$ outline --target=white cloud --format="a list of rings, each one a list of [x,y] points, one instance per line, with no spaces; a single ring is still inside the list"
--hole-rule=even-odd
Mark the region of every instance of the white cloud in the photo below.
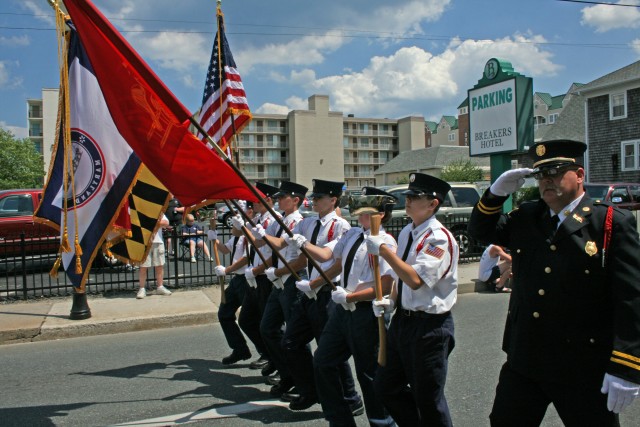
[[[518,72],[533,77],[540,75],[552,75],[558,72],[561,67],[551,61],[551,54],[542,50],[535,44],[546,41],[540,36],[530,36],[516,35],[505,39],[479,41],[473,40],[453,40],[442,53],[435,55],[418,47],[405,47],[386,57],[373,57],[367,67],[360,71],[321,78],[306,86],[307,90],[314,93],[328,93],[334,110],[356,114],[360,116],[372,115],[376,116],[388,114],[389,111],[403,111],[421,109],[426,115],[433,112],[424,110],[430,108],[451,109],[451,105],[458,105],[466,96],[466,90],[472,87],[481,76],[482,67],[490,57],[509,58]]]
[[[595,5],[582,9],[582,18],[581,23],[584,25],[594,27],[597,32],[604,32],[617,29],[630,28],[636,28],[640,27],[640,12],[639,8],[619,6]],[[617,3],[640,5],[640,0],[624,0]]]
[[[9,131],[13,134],[15,138],[19,139],[23,139],[28,137],[28,129],[25,127],[12,126],[3,121],[0,121],[0,127],[1,127]]]
[[[30,45],[30,40],[28,36],[25,35],[21,36],[16,36],[8,37],[0,36],[0,46],[11,47],[24,47]]]
[[[287,114],[293,110],[308,110],[308,100],[296,96],[292,96],[285,101],[285,105],[282,105],[270,103],[265,103],[255,110],[255,113],[260,114]]]
[[[0,89],[12,89],[21,86],[24,78],[17,76],[12,76],[12,75],[7,66],[8,62],[6,61],[0,61]]]
[[[202,34],[193,34],[170,32],[161,32],[151,35],[139,35],[139,33],[129,35],[131,41],[142,56],[152,61],[158,62],[161,67],[179,72],[187,72],[195,67],[200,71],[204,72],[203,68],[209,59],[209,55],[202,52],[210,52],[210,45],[211,41],[205,39]]]
[[[24,7],[30,10],[35,16],[35,18],[43,22],[51,25],[55,27],[55,19],[52,12],[53,12],[51,8],[42,8],[41,5],[47,3],[43,2],[36,2],[32,0],[27,0],[22,3]]]

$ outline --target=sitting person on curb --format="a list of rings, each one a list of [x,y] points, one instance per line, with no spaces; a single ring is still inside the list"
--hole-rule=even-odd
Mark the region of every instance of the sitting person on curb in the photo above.
[[[194,216],[191,214],[187,215],[186,223],[182,227],[182,236],[185,236],[182,244],[188,244],[190,253],[190,262],[196,263],[195,254],[196,247],[202,248],[206,260],[214,261],[211,257],[208,247],[204,241],[204,236],[205,234],[203,228],[195,222]]]
[[[492,291],[499,292],[511,292],[509,284],[512,273],[511,270],[511,256],[501,246],[491,244],[484,251],[480,260],[479,267],[479,279],[487,284]]]
[[[146,286],[147,272],[149,267],[154,267],[155,275],[157,283],[156,293],[159,295],[171,295],[171,292],[163,286],[163,278],[165,259],[165,249],[163,240],[161,230],[170,225],[167,218],[164,214],[159,222],[158,227],[152,240],[152,246],[140,267],[139,274],[139,289],[136,296],[137,299],[142,299],[146,297]]]

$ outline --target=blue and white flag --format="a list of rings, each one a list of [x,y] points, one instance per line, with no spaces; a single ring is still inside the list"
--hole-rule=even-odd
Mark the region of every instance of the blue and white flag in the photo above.
[[[63,265],[75,288],[83,289],[92,263],[118,215],[120,209],[125,202],[142,163],[116,128],[91,64],[76,31],[70,23],[71,31],[68,54],[70,119],[72,153],[64,153],[63,127],[60,123],[59,137],[53,155],[53,162],[41,204],[35,215],[59,225],[61,230],[61,239],[64,232],[63,215],[63,197],[67,197],[67,221],[68,239],[72,252],[62,252]],[[74,191],[63,194],[64,171],[63,162],[64,156],[72,157]],[[77,218],[79,244],[82,251],[80,273],[76,273],[75,238]],[[75,194],[75,208],[72,198]]]

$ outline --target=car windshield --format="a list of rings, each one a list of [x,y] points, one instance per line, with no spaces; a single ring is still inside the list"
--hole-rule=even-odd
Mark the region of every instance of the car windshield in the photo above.
[[[583,187],[591,199],[599,199],[604,200],[606,196],[609,189],[609,185],[598,185],[588,184]]]
[[[458,207],[472,207],[476,205],[480,197],[478,193],[475,189],[466,187],[452,187],[451,190],[456,201]]]

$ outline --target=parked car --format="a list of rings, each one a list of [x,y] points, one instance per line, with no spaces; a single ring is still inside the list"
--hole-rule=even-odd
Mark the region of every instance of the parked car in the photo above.
[[[43,190],[39,189],[16,189],[0,191],[0,257],[12,257],[21,255],[21,234],[24,233],[25,243],[25,248],[27,255],[52,253],[57,252],[59,245],[59,231],[54,228],[34,221],[33,214],[40,202]]]
[[[475,248],[475,242],[471,237],[467,231],[467,225],[473,208],[479,200],[481,195],[478,187],[474,184],[451,184],[451,190],[446,196],[436,215],[437,219],[443,223],[453,234],[457,241],[459,246],[461,256],[467,255],[473,252]],[[393,209],[393,218],[406,217],[405,197],[402,193],[408,189],[408,184],[387,188],[386,191],[399,199]],[[349,211],[343,208],[344,213]]]
[[[612,204],[625,209],[632,210],[640,210],[640,184],[636,183],[585,183],[584,187],[590,198],[612,203]]]

